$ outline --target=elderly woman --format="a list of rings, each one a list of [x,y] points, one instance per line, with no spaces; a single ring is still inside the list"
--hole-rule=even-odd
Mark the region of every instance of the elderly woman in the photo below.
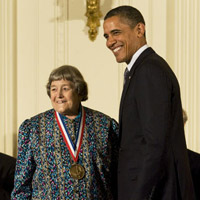
[[[12,193],[12,199],[48,199],[55,200],[59,199],[82,200],[109,200],[116,199],[116,166],[118,155],[118,124],[108,116],[100,112],[88,108],[81,105],[81,101],[87,100],[88,96],[88,92],[87,85],[78,69],[74,67],[65,65],[53,70],[49,78],[47,86],[47,93],[50,97],[53,109],[37,115],[23,122],[19,129],[18,148],[18,154],[16,166],[14,189]]]

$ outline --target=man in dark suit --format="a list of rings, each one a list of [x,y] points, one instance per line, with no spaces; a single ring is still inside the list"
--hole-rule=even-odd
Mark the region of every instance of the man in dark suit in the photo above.
[[[164,59],[157,55],[154,50],[147,45],[145,34],[145,23],[142,15],[138,10],[130,6],[120,6],[108,12],[104,19],[104,35],[107,47],[112,51],[118,63],[125,62],[128,64],[127,69],[128,75],[125,81],[121,99],[119,118],[120,140],[120,147],[118,169],[118,200],[144,200],[148,199],[159,200],[195,200],[195,195],[190,170],[184,133],[182,110],[179,85],[177,80],[174,74]]]
[[[11,192],[14,186],[14,174],[15,170],[16,160],[15,158],[3,153],[0,153],[0,200],[9,200],[10,198]]]
[[[200,154],[189,149],[187,150],[188,154],[189,160],[191,172],[194,188],[196,196],[196,199],[199,200],[200,200]],[[184,127],[188,119],[188,117],[186,112],[183,108],[182,112],[183,116]]]
[[[192,178],[194,186],[196,196],[196,200],[200,200],[200,154],[189,149],[188,150],[188,154],[190,166],[191,170]]]

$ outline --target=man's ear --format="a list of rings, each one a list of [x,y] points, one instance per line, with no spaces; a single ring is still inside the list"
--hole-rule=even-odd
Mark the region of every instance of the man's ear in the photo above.
[[[145,25],[142,23],[138,23],[137,25],[138,37],[140,37],[144,36],[145,32]]]

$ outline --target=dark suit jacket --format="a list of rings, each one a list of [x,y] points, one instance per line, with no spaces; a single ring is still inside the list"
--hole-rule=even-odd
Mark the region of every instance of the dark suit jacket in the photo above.
[[[14,175],[15,169],[16,159],[8,155],[1,153],[0,154],[0,200],[9,200],[10,198],[11,192],[14,186]]]
[[[154,52],[152,48],[148,48],[140,55],[131,69],[129,79],[124,86],[121,99],[119,119],[120,137],[120,146],[118,172],[118,190],[119,200],[143,200],[147,199],[166,200],[195,200],[194,192],[185,142],[182,114],[182,108],[180,96],[180,91],[178,82],[174,74],[166,62]]]
[[[192,151],[188,149],[188,154],[190,165],[192,177],[193,182],[195,191],[196,197],[197,200],[200,200],[200,154],[196,152]]]

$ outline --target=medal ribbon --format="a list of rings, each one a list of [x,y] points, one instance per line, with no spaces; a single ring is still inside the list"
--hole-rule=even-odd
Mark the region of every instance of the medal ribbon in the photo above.
[[[55,112],[56,120],[58,124],[59,128],[61,132],[67,147],[75,163],[76,161],[77,163],[79,153],[80,151],[81,146],[83,137],[83,133],[85,124],[85,113],[83,108],[82,106],[81,119],[81,120],[79,124],[78,133],[75,144],[74,146],[73,143],[71,140],[69,132],[68,133],[67,128],[62,120],[62,118],[60,114],[56,111]]]

